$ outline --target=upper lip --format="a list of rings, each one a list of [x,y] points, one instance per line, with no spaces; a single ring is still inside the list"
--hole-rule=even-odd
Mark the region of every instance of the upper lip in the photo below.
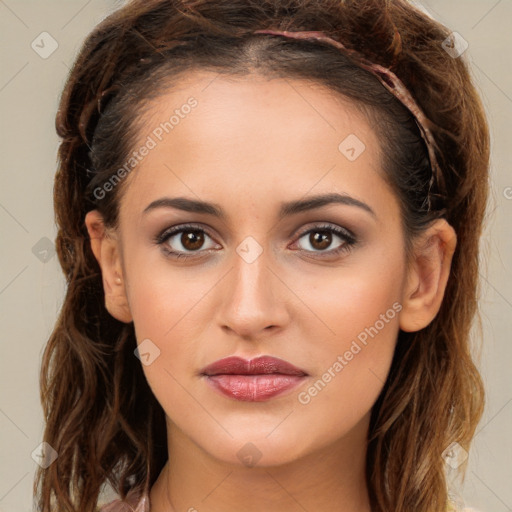
[[[200,373],[204,375],[210,376],[222,374],[250,375],[271,374],[276,374],[305,376],[307,373],[288,362],[278,358],[270,356],[262,356],[249,360],[235,356],[225,358],[221,359],[203,368]]]

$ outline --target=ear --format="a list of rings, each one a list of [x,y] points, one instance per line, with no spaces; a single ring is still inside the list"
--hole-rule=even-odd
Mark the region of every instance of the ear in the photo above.
[[[113,317],[122,322],[128,323],[133,320],[128,303],[125,286],[125,280],[123,276],[121,261],[120,244],[114,232],[106,229],[101,215],[96,209],[86,213],[85,222],[90,238],[91,248],[100,266],[102,275],[105,298],[105,306],[108,311]]]
[[[441,306],[450,272],[452,259],[456,247],[457,239],[454,229],[445,219],[438,219],[429,229],[424,232],[414,244],[414,258],[410,263],[405,285],[402,296],[402,304],[403,308],[400,314],[400,327],[403,331],[410,332],[418,331],[430,324],[437,314]]]

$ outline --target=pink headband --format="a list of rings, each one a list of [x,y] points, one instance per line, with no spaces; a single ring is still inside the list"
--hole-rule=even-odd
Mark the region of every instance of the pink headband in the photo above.
[[[347,55],[355,57],[359,66],[375,75],[385,88],[395,96],[413,115],[419,128],[427,147],[432,170],[432,175],[429,183],[428,206],[428,210],[431,211],[431,191],[436,177],[439,185],[442,183],[442,174],[435,155],[435,150],[437,146],[429,126],[432,124],[413,98],[411,94],[400,79],[392,72],[387,68],[370,62],[360,54],[354,50],[346,48],[343,44],[319,31],[296,31],[296,32],[273,30],[257,30],[253,34],[264,34],[279,35],[296,39],[313,39],[328,43],[341,50]]]

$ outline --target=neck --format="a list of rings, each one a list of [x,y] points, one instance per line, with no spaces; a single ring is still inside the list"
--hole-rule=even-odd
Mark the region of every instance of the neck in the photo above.
[[[329,445],[286,464],[263,466],[257,464],[253,467],[225,462],[212,457],[168,421],[168,443],[169,459],[151,491],[151,512],[227,512],[243,510],[247,512],[319,511],[326,512],[370,512],[370,508],[365,473],[366,443],[366,430],[359,428],[333,445]]]

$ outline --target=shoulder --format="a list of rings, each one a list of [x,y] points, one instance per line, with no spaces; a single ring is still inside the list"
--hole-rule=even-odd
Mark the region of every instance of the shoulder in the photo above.
[[[149,512],[149,497],[145,494],[138,492],[130,491],[125,500],[118,499],[100,507],[99,512]]]

